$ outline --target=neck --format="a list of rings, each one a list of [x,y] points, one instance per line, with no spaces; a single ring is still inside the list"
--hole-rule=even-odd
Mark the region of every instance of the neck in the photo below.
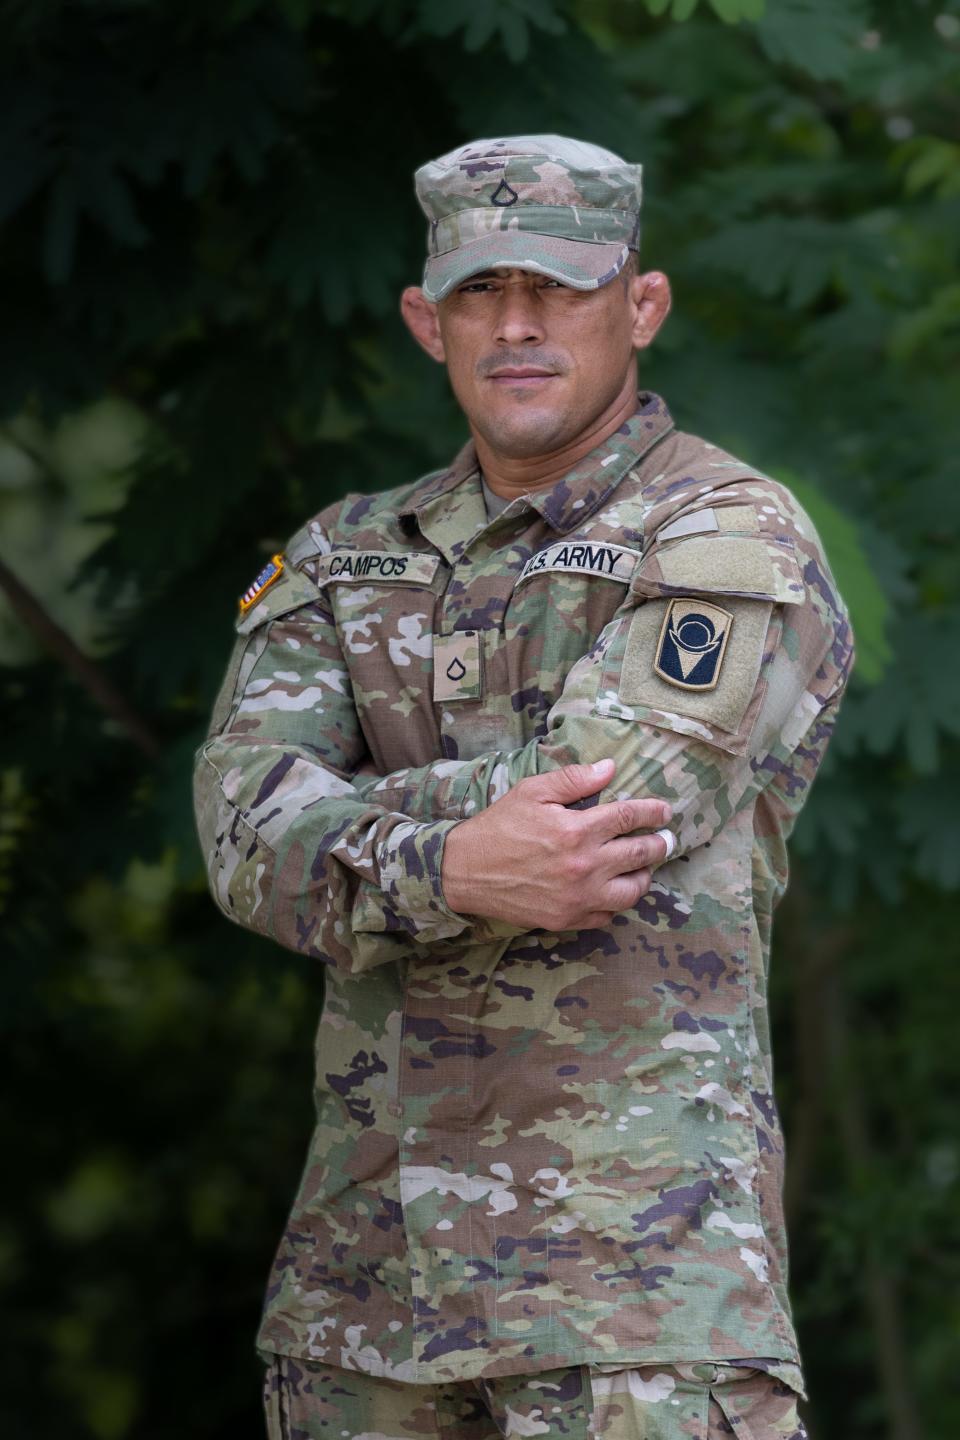
[[[480,467],[485,481],[495,494],[508,500],[529,492],[550,487],[577,465],[581,459],[602,443],[625,423],[635,412],[637,404],[636,378],[631,370],[622,389],[615,398],[594,421],[567,444],[545,454],[533,457],[512,457],[496,451],[477,432],[473,432]]]

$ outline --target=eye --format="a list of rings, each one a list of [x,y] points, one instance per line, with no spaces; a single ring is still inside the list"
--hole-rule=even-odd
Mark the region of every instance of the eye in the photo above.
[[[459,293],[469,294],[470,293],[481,293],[494,288],[492,282],[488,281],[468,281],[457,288]]]

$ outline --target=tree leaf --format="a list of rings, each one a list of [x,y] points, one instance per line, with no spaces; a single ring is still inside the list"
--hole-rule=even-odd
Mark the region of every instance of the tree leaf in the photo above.
[[[869,23],[866,5],[858,0],[770,0],[757,24],[757,35],[768,56],[775,62],[794,66],[821,80],[839,79],[847,74],[861,55],[858,42]]]
[[[830,566],[850,615],[856,646],[856,672],[867,684],[877,684],[893,657],[886,631],[889,614],[889,605],[854,521],[814,486],[794,474],[779,470],[778,475],[796,496],[813,521],[823,543]]]
[[[712,7],[721,20],[730,24],[737,23],[742,20],[755,21],[761,18],[765,12],[767,0],[709,0]]]

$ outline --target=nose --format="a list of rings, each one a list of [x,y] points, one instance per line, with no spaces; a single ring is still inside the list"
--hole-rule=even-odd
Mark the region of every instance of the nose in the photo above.
[[[504,285],[498,296],[498,309],[496,319],[496,341],[507,346],[516,346],[541,343],[545,337],[545,328],[539,303],[534,291],[524,283]]]

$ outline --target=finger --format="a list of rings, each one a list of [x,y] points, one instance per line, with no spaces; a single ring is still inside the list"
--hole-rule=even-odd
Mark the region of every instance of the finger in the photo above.
[[[618,911],[605,910],[589,913],[583,917],[581,923],[576,926],[577,931],[588,929],[601,929],[609,927]]]
[[[672,833],[667,831],[621,839],[611,840],[602,845],[598,853],[598,861],[602,868],[600,873],[609,878],[625,875],[663,863],[670,852],[665,835]]]
[[[613,878],[604,886],[601,892],[602,904],[611,906],[616,913],[633,908],[648,891],[653,877],[649,869],[645,868]]]
[[[556,803],[566,806],[599,793],[614,775],[614,765],[612,760],[602,760],[591,764],[572,764],[541,775],[530,777],[521,783],[526,794],[540,803]]]
[[[628,834],[640,829],[655,830],[665,826],[672,816],[672,809],[666,802],[648,797],[608,801],[598,806],[585,819],[593,839],[600,841]]]

